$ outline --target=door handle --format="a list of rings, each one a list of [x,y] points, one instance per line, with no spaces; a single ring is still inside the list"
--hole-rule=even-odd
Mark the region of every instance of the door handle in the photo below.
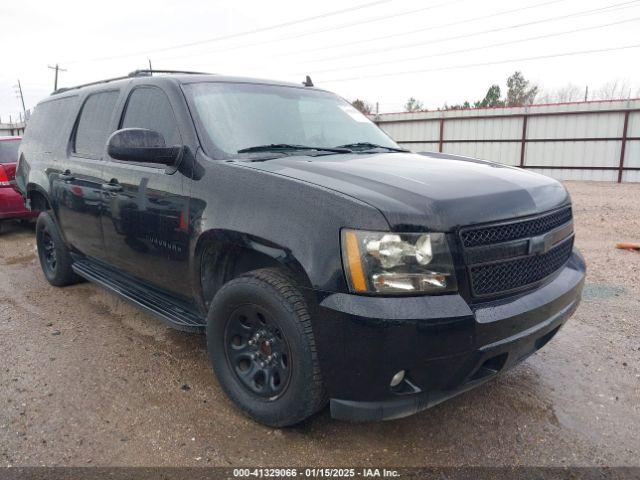
[[[120,192],[123,190],[122,186],[116,183],[105,183],[107,184],[102,184],[102,187],[104,191],[111,193],[115,193]]]
[[[58,174],[58,178],[63,181],[70,181],[74,180],[75,177],[73,176],[69,170],[67,170],[62,173]]]

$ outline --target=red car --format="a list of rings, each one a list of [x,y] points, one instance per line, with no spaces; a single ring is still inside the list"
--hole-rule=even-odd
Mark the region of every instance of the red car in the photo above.
[[[36,217],[38,212],[31,211],[25,208],[23,199],[19,192],[14,188],[15,182],[15,174],[18,158],[18,149],[21,141],[21,137],[0,137],[0,220],[13,219],[28,219]]]

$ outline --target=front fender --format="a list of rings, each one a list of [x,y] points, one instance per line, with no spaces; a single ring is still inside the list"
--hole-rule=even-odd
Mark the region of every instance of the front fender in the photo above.
[[[206,158],[200,159],[204,167],[203,177],[192,182],[190,217],[192,223],[194,243],[191,247],[191,259],[197,259],[202,238],[212,235],[222,241],[228,241],[265,254],[291,269],[297,270],[307,278],[309,287],[317,292],[335,293],[348,291],[342,268],[340,241],[340,230],[345,227],[378,230],[388,230],[389,226],[383,215],[375,208],[354,198],[329,189],[275,173],[250,168],[243,162],[212,161]]]
[[[205,294],[202,282],[202,268],[205,261],[205,252],[212,247],[215,252],[220,254],[220,258],[225,258],[229,254],[240,251],[251,257],[249,262],[244,265],[246,270],[252,270],[269,266],[276,266],[281,267],[290,273],[298,282],[302,288],[311,289],[311,283],[303,267],[290,250],[285,247],[274,244],[268,240],[244,233],[221,229],[214,229],[202,233],[197,241],[192,259],[191,271],[191,283],[195,286],[194,295],[204,309],[205,305]],[[222,278],[226,265],[222,264],[215,266]]]

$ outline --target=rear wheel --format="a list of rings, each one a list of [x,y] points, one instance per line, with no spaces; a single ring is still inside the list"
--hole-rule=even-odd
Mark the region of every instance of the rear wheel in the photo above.
[[[42,212],[38,217],[36,224],[36,240],[39,259],[45,277],[49,283],[55,286],[64,286],[79,282],[81,278],[73,272],[71,267],[72,261],[70,254],[50,213],[46,212]]]
[[[278,269],[263,269],[247,273],[225,284],[213,299],[209,311],[207,329],[207,344],[214,371],[227,395],[248,415],[259,422],[276,427],[292,425],[303,420],[322,408],[325,402],[324,392],[311,324],[311,320],[305,300],[292,279]]]

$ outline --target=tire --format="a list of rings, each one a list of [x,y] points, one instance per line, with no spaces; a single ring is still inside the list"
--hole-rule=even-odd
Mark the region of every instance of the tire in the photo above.
[[[69,251],[64,242],[57,226],[50,213],[46,212],[41,212],[37,218],[36,227],[36,240],[39,259],[45,277],[50,284],[56,286],[65,286],[77,283],[83,279],[74,273],[71,267],[72,261]]]
[[[307,305],[294,280],[279,270],[270,268],[249,272],[223,285],[212,300],[207,320],[207,347],[214,371],[225,393],[245,413],[258,422],[273,427],[291,426],[311,416],[324,406],[326,399]]]

